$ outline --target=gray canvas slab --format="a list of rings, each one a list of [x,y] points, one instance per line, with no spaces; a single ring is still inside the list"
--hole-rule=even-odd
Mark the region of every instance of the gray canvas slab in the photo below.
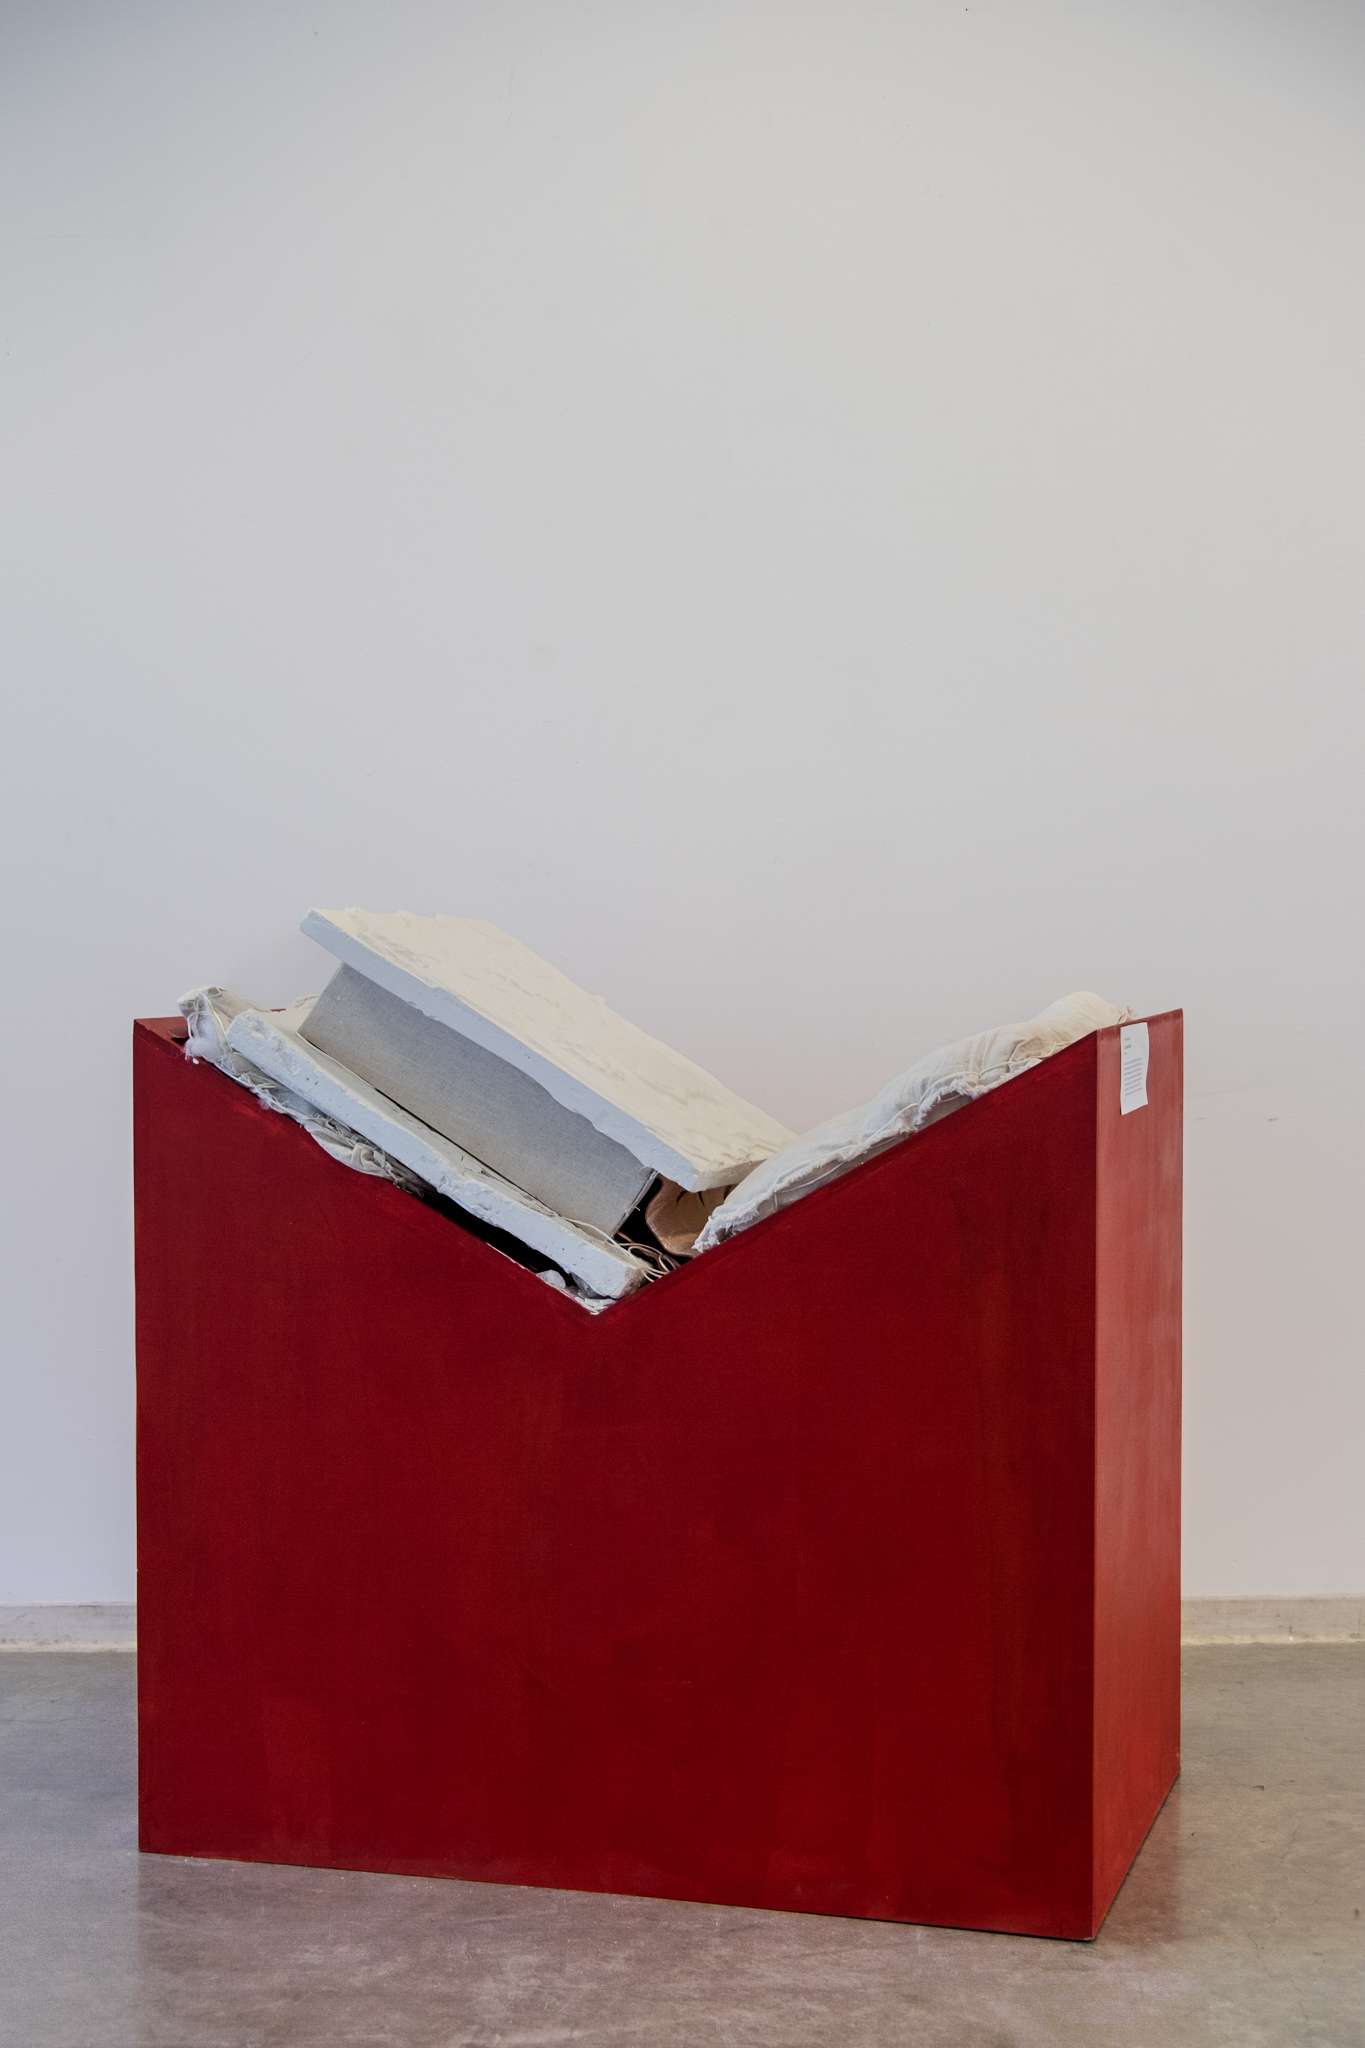
[[[794,1134],[668,1046],[632,1025],[519,942],[480,919],[352,909],[308,912],[300,928],[337,958],[437,1022],[458,1032],[538,1082],[558,1103],[578,1114],[649,1167],[692,1191],[734,1186],[757,1164],[791,1142]]]
[[[305,1038],[386,1096],[560,1214],[613,1234],[635,1207],[653,1175],[632,1154],[555,1099],[530,1076],[343,964],[318,998],[301,1030]]]

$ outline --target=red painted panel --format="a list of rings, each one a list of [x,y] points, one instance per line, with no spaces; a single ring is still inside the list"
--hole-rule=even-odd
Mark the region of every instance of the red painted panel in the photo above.
[[[1143,1706],[1093,1740],[1107,1697],[1095,1671],[1096,1561],[1105,1584],[1107,1484],[1096,1481],[1096,1303],[1114,1259],[1097,1266],[1097,1166],[1107,1171],[1095,1091],[1109,1033],[1088,1040],[594,1320],[433,1209],[345,1168],[211,1069],[185,1063],[163,1022],[137,1028],[141,1788],[146,1849],[459,1876],[1082,1936],[1093,1932],[1099,1888],[1096,1812],[1124,1840],[1133,1802],[1108,1790],[1152,1738]],[[1104,1402],[1122,1401],[1129,1353],[1109,1344]],[[1151,1516],[1167,1514],[1166,1473],[1139,1490]],[[1153,1472],[1170,1450],[1163,1424],[1147,1432]],[[1127,1656],[1102,1597],[1119,1687]],[[1123,1464],[1129,1439],[1109,1428],[1104,1453]]]
[[[1094,1923],[1101,1922],[1179,1769],[1181,1330],[1181,1231],[1183,1136],[1183,1017],[1176,1012],[1149,1019],[1148,1106],[1120,1115],[1118,1032],[1103,1033],[1098,1041],[1097,1210],[1095,1778]]]

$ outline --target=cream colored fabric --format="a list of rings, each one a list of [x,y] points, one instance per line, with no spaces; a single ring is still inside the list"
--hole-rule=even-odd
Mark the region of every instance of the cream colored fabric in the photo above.
[[[929,1055],[888,1084],[870,1103],[832,1118],[773,1155],[741,1181],[711,1217],[695,1242],[696,1253],[704,1252],[977,1097],[1005,1083],[1094,1030],[1122,1023],[1132,1014],[1081,991],[1061,999],[1032,1020],[981,1033]]]

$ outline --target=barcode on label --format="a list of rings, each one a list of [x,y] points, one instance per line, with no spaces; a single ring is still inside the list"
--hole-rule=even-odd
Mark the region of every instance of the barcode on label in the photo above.
[[[1122,1027],[1120,1033],[1120,1110],[1123,1115],[1147,1105],[1147,1079],[1149,1056],[1148,1026],[1145,1022]]]

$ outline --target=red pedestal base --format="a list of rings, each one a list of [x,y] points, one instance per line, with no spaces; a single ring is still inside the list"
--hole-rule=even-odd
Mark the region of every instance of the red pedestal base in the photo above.
[[[1150,1107],[1119,1117],[1118,1031],[1092,1037],[596,1319],[415,1198],[346,1169],[211,1068],[185,1062],[166,1019],[136,1028],[141,1842],[146,1850],[494,1880],[1080,1937],[1097,1929],[1178,1768],[1181,1018],[1151,1019]]]

